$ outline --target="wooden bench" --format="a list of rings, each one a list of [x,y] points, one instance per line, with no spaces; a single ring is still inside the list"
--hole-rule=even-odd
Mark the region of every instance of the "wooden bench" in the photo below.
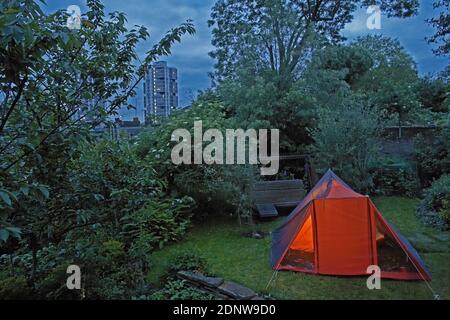
[[[303,182],[300,180],[279,180],[275,181],[264,181],[255,183],[252,188],[252,198],[260,217],[264,218],[275,217],[279,215],[276,207],[295,207],[303,198],[305,194]]]

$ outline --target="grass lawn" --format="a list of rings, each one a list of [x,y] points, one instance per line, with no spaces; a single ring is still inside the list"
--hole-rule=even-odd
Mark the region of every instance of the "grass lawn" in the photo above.
[[[343,277],[310,275],[298,272],[280,271],[274,284],[266,291],[266,286],[273,273],[269,264],[271,237],[269,236],[262,240],[246,238],[242,236],[244,229],[240,229],[235,221],[216,221],[193,228],[185,240],[154,253],[152,257],[154,268],[149,274],[149,280],[153,283],[157,283],[159,278],[162,274],[169,258],[176,253],[194,250],[206,259],[212,273],[225,279],[239,283],[261,293],[270,294],[278,299],[433,299],[432,295],[424,282],[418,281],[381,280],[381,290],[367,290],[365,277]],[[450,239],[449,233],[440,232],[423,225],[417,218],[415,214],[416,200],[397,197],[375,197],[374,202],[385,217],[401,231],[403,235],[409,238],[424,260],[432,275],[431,285],[443,299],[450,299],[450,253],[449,249]],[[268,233],[278,226],[283,218],[274,221],[259,223],[257,228]]]

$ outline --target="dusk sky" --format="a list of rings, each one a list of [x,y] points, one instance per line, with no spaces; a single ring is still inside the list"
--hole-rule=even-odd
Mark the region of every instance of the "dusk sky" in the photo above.
[[[146,43],[142,43],[139,47],[139,52],[141,56],[172,27],[176,26],[188,19],[192,19],[198,32],[193,36],[186,36],[182,39],[182,43],[174,46],[170,57],[163,58],[172,66],[178,68],[180,106],[184,108],[189,102],[190,92],[207,89],[210,85],[208,73],[212,71],[214,62],[207,54],[214,48],[211,44],[211,29],[208,28],[207,23],[214,0],[105,0],[106,11],[121,11],[127,14],[129,25],[144,25],[149,29],[151,37]],[[424,38],[433,34],[433,29],[424,20],[438,14],[433,8],[431,0],[421,0],[420,14],[412,18],[404,19],[382,17],[381,30],[370,30],[365,26],[368,15],[364,9],[355,12],[353,23],[348,24],[343,34],[351,40],[361,35],[378,33],[398,39],[405,48],[413,57],[417,63],[420,74],[436,73],[442,70],[449,62],[448,58],[434,56],[432,52],[432,46],[428,45]],[[64,8],[72,4],[79,5],[82,11],[85,11],[85,0],[47,0],[47,11]],[[138,110],[125,111],[121,112],[123,118],[128,119],[136,115],[142,118],[142,99],[140,94],[135,102],[138,106]]]

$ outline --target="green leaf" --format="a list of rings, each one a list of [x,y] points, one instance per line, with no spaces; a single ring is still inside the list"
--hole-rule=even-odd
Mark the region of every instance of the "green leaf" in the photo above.
[[[94,198],[98,201],[104,200],[104,199],[103,195],[99,194],[94,194]]]
[[[13,234],[11,235],[17,238],[20,238],[21,234],[22,233],[20,228],[14,227],[6,227],[8,228],[4,228],[11,234]]]
[[[21,187],[20,189],[20,193],[21,192],[26,196],[28,196],[29,192],[29,187]]]
[[[8,231],[4,229],[0,229],[0,241],[2,241],[6,242],[6,241],[9,237],[9,233]]]
[[[50,198],[49,197],[49,191],[47,187],[39,186],[41,187],[38,187],[39,190],[46,199]]]
[[[4,191],[0,191],[0,198],[9,206],[13,205],[12,204],[11,198],[10,197],[8,193]]]

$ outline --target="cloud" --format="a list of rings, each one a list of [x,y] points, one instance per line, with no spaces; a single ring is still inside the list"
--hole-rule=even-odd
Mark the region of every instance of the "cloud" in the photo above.
[[[188,35],[184,36],[180,44],[175,44],[172,48],[172,55],[167,57],[162,57],[161,60],[166,60],[172,66],[178,68],[179,78],[179,87],[180,105],[185,107],[189,102],[183,93],[191,90],[195,92],[206,89],[210,86],[210,80],[208,74],[213,69],[213,60],[207,55],[213,48],[211,44],[211,33],[207,25],[207,21],[209,17],[211,8],[214,2],[213,0],[130,0],[126,1],[120,0],[107,0],[106,5],[107,9],[122,11],[127,13],[129,23],[133,25],[137,24],[146,26],[149,30],[151,39],[139,45],[138,52],[141,57],[160,39],[163,37],[168,30],[184,22],[189,19],[193,20],[196,30],[196,34],[192,36]]]
[[[173,46],[171,56],[162,58],[179,70],[180,105],[184,106],[189,102],[183,97],[184,93],[190,90],[194,92],[210,87],[208,73],[212,71],[214,62],[207,54],[213,49],[211,42],[211,31],[207,26],[207,21],[210,16],[210,12],[215,0],[104,0],[106,12],[115,11],[126,12],[130,27],[136,24],[146,26],[150,32],[150,39],[138,46],[138,52],[141,57],[171,28],[189,19],[193,19],[197,32],[194,36],[184,36],[181,43]],[[382,15],[382,30],[367,30],[366,21],[369,16],[364,8],[356,11],[352,22],[348,24],[342,33],[351,40],[366,34],[379,33],[390,37],[398,38],[407,51],[412,55],[418,64],[420,73],[436,72],[443,69],[448,63],[448,59],[435,57],[432,53],[432,47],[426,43],[424,37],[432,35],[434,30],[425,23],[425,19],[435,15],[432,6],[432,0],[421,0],[421,7],[418,16],[406,19],[388,18]],[[72,4],[80,5],[82,11],[86,9],[84,5],[85,0],[48,0],[46,10],[51,11],[62,8],[66,8]]]
[[[196,34],[192,36],[188,35],[184,36],[180,44],[175,44],[172,48],[172,56],[162,57],[161,60],[166,60],[172,66],[178,68],[179,76],[179,87],[180,105],[184,106],[189,103],[185,93],[189,91],[195,92],[209,88],[211,83],[208,74],[212,71],[214,62],[207,54],[213,49],[211,42],[211,33],[207,25],[210,13],[214,0],[104,0],[105,12],[119,11],[126,13],[129,27],[136,25],[142,25],[148,28],[150,35],[148,40],[138,45],[137,50],[140,57],[144,57],[146,52],[170,29],[179,25],[189,19],[193,20],[196,30]],[[86,12],[85,1],[81,0],[49,0],[46,10],[50,11],[67,8],[71,4],[79,5]],[[125,110],[121,111],[122,116],[127,119],[142,112],[142,106],[138,106],[137,112],[133,110],[129,111]],[[138,99],[139,104],[143,99]]]
[[[355,34],[359,34],[367,31],[368,29],[366,24],[368,16],[363,8],[354,13],[354,17],[352,21],[346,25],[344,31],[343,29],[343,33],[347,36],[353,35]]]
[[[364,8],[355,12],[353,21],[346,26],[342,33],[346,37],[351,40],[363,35],[372,34],[379,34],[398,39],[405,49],[414,59],[418,65],[418,70],[420,74],[426,74],[432,72],[438,72],[444,68],[448,62],[448,58],[443,58],[435,57],[432,52],[432,46],[427,43],[425,38],[431,36],[434,32],[433,28],[424,21],[437,13],[433,10],[432,1],[426,0],[421,0],[420,7],[418,15],[413,17],[404,19],[396,18],[388,18],[382,14],[381,23],[381,30],[369,30],[366,26],[366,20],[369,16]]]

